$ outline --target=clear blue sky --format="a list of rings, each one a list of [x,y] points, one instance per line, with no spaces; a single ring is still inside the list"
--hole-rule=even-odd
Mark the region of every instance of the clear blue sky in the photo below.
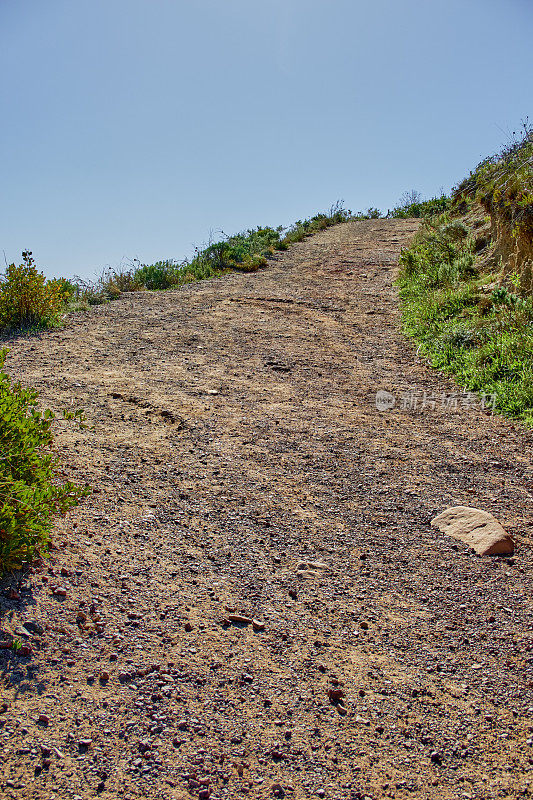
[[[0,96],[1,102],[0,257],[14,262],[27,247],[47,275],[88,275],[133,256],[145,262],[187,256],[213,232],[232,233],[251,226],[286,224],[320,211],[342,198],[351,210],[392,207],[404,191],[415,188],[427,196],[451,187],[484,157],[500,147],[528,114],[533,119],[533,2],[527,0],[169,0],[0,0]]]

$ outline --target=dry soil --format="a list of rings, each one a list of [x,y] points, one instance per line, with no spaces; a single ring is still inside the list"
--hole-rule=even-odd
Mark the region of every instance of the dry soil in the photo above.
[[[341,224],[298,244],[253,275],[232,274],[175,291],[126,295],[109,305],[71,316],[60,331],[9,340],[8,371],[41,391],[42,403],[56,410],[84,408],[90,428],[82,430],[65,421],[58,422],[57,441],[67,475],[94,487],[91,496],[59,522],[51,558],[17,585],[14,577],[0,601],[2,629],[16,634],[32,656],[0,649],[0,783],[5,798],[168,798],[172,799],[303,798],[512,798],[529,795],[533,755],[531,502],[533,487],[532,436],[426,367],[401,332],[394,278],[398,255],[418,226],[414,220],[375,220]],[[483,558],[429,526],[432,516],[456,503],[491,510],[516,540],[514,558]],[[396,405],[383,411],[375,407],[378,390],[392,394]]]

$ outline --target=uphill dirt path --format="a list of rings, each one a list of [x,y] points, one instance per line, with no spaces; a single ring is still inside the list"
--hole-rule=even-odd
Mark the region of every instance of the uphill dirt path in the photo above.
[[[513,798],[530,795],[533,733],[532,563],[531,542],[533,479],[531,434],[498,417],[426,367],[399,331],[398,304],[393,282],[399,252],[418,227],[414,220],[374,220],[341,224],[296,245],[255,275],[232,274],[165,293],[138,293],[69,318],[64,330],[10,341],[9,373],[41,391],[42,402],[56,410],[83,407],[91,427],[83,430],[59,421],[57,439],[66,475],[93,485],[91,496],[59,522],[50,561],[32,571],[18,598],[1,597],[2,628],[14,631],[26,622],[33,656],[0,650],[0,785],[5,798],[169,798],[174,799],[303,798]],[[481,558],[428,525],[433,515],[457,503],[491,510],[516,539],[514,558]],[[397,404],[385,412],[375,407],[377,390],[391,392]]]

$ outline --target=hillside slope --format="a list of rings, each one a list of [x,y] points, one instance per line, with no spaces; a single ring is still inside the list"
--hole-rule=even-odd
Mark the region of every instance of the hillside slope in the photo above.
[[[33,621],[31,660],[0,649],[3,792],[5,797],[150,798],[384,798],[516,798],[527,786],[533,706],[530,631],[533,576],[530,542],[533,449],[530,433],[500,418],[426,367],[401,333],[394,279],[399,253],[418,228],[418,220],[377,220],[341,224],[294,246],[253,275],[233,274],[162,293],[125,295],[114,303],[71,318],[63,331],[12,340],[8,369],[41,391],[43,405],[84,407],[91,429],[59,431],[59,443],[69,475],[90,481],[96,492],[62,522],[49,566],[36,569],[20,598],[2,599],[4,628]],[[514,559],[481,559],[430,527],[432,515],[458,502],[493,511],[518,541]],[[393,395],[395,407],[382,411],[375,407],[378,389]]]

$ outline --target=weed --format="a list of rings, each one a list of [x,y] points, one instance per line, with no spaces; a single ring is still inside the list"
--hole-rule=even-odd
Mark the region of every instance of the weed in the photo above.
[[[68,420],[74,420],[80,430],[88,428],[86,415],[83,409],[79,408],[74,410],[66,409],[62,409],[61,413],[63,419]]]
[[[76,288],[76,293],[71,299],[70,305],[72,310],[76,310],[77,308],[97,305],[101,305],[109,300],[119,296],[119,293],[106,291],[99,279],[93,281],[89,280],[85,280],[77,276],[73,278]]]
[[[143,284],[136,277],[137,267],[133,265],[129,267],[122,266],[114,269],[109,267],[103,270],[100,275],[93,280],[86,280],[77,276],[70,282],[76,290],[69,296],[69,306],[71,311],[90,306],[99,305],[119,298],[122,292],[140,290],[144,288]]]

